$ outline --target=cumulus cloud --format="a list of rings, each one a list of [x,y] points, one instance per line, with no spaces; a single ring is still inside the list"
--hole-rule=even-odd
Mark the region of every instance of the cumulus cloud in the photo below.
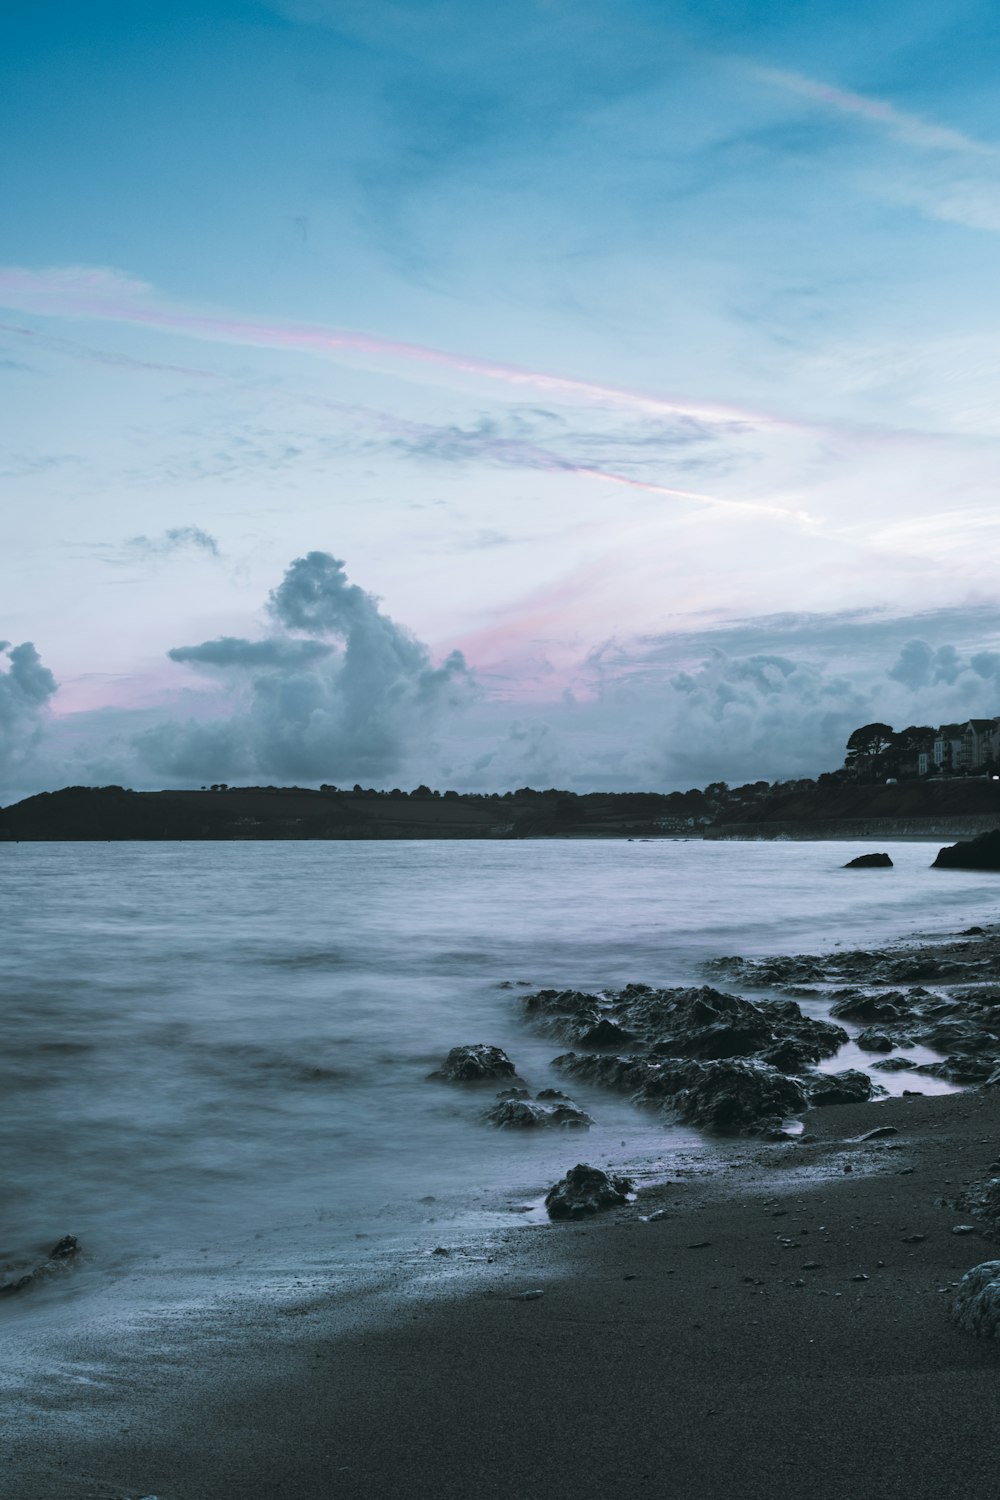
[[[57,689],[57,683],[51,671],[43,665],[35,646],[29,641],[14,647],[7,641],[0,641],[0,658],[7,658],[0,673],[0,771],[7,777],[20,772],[30,760],[33,752],[42,740],[46,724],[49,702]]]
[[[382,778],[396,773],[407,758],[427,746],[449,713],[471,700],[475,683],[459,651],[435,666],[426,646],[382,611],[376,598],[348,580],[343,562],[318,550],[294,561],[270,596],[267,610],[281,633],[257,640],[229,637],[169,651],[172,660],[212,669],[230,687],[224,711],[214,719],[165,724],[143,732],[136,742],[142,758],[156,771],[175,776],[215,779],[249,775],[325,779]]]
[[[172,706],[68,716],[50,723],[47,708],[56,684],[31,645],[0,648],[10,664],[0,675],[0,771],[5,787],[30,790],[81,781],[149,786],[243,780],[381,785],[426,783],[472,790],[560,786],[575,789],[658,789],[815,775],[840,765],[851,730],[876,718],[899,728],[1000,715],[1000,614],[976,609],[894,620],[857,615],[776,616],[654,637],[609,641],[580,661],[571,681],[553,671],[549,701],[519,702],[516,691],[479,681],[457,651],[437,662],[423,643],[386,613],[377,598],[349,579],[343,561],[317,550],[293,561],[263,604],[264,627],[256,638],[227,636],[172,648],[178,684]]]

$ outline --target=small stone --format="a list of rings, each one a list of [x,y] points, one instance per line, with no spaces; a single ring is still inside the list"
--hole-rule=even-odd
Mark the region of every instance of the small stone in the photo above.
[[[852,1277],[853,1282],[866,1282],[871,1278],[865,1273],[860,1273]]]
[[[960,1236],[974,1234],[978,1232],[976,1225],[968,1224],[960,1224],[953,1226],[951,1233]]]
[[[529,1289],[517,1295],[514,1300],[527,1301],[538,1300],[544,1296],[544,1291],[541,1289]]]
[[[927,1238],[927,1235],[922,1233],[916,1233],[910,1235],[904,1236],[902,1242],[908,1244],[916,1244],[924,1242]]]
[[[897,1128],[890,1125],[875,1128],[869,1131],[860,1137],[861,1142],[866,1142],[897,1135],[899,1132]]]

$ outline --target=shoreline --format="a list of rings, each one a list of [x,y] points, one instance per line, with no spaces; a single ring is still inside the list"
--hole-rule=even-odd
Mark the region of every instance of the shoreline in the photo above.
[[[977,1500],[996,1493],[991,1435],[1000,1405],[995,1379],[1000,1344],[972,1339],[949,1320],[956,1282],[971,1266],[1000,1255],[1000,1245],[957,1199],[1000,1169],[1000,1087],[811,1109],[801,1136],[706,1138],[664,1177],[653,1157],[636,1163],[636,1200],[586,1222],[550,1224],[538,1211],[537,1184],[524,1194],[535,1210],[499,1227],[424,1226],[372,1256],[304,1256],[264,1284],[222,1273],[223,1292],[212,1301],[144,1312],[109,1290],[95,1313],[60,1325],[56,1307],[39,1330],[35,1379],[23,1385],[0,1455],[0,1491],[20,1500],[301,1500],[486,1496],[602,1499],[620,1489],[692,1500],[791,1500],[807,1488],[812,1500],[840,1500],[856,1492],[928,1497],[946,1484]],[[954,949],[994,958],[1000,929],[991,926],[970,943],[966,933],[911,934],[882,946],[894,956]],[[586,1139],[567,1138],[566,1166],[588,1154]]]
[[[986,1176],[1000,1146],[1000,1091],[906,1098],[814,1111],[806,1143],[735,1140],[721,1167],[641,1189],[635,1202],[590,1222],[514,1227],[475,1242],[423,1262],[417,1275],[389,1264],[376,1284],[355,1282],[274,1304],[253,1299],[179,1311],[136,1344],[80,1338],[65,1367],[77,1384],[54,1379],[46,1400],[7,1447],[0,1468],[19,1500],[216,1500],[383,1496],[607,1496],[618,1487],[710,1500],[809,1495],[832,1500],[866,1489],[890,1496],[928,1496],[944,1483],[977,1500],[996,1493],[992,1433],[1000,1346],[961,1334],[948,1317],[955,1284],[967,1268],[998,1253],[984,1233],[952,1234],[969,1213],[952,1205],[964,1186]],[[864,1143],[858,1138],[875,1126],[893,1126],[899,1134]]]

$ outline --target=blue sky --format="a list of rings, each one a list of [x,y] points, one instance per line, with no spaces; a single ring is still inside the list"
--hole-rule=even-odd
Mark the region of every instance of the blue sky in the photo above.
[[[868,715],[915,722],[1000,712],[989,654],[998,645],[1000,318],[994,273],[1000,232],[1000,23],[986,4],[657,4],[524,0],[490,11],[457,3],[314,0],[34,6],[6,16],[0,58],[0,134],[6,211],[0,236],[0,395],[7,433],[0,483],[6,538],[0,662],[0,796],[81,779],[148,785],[223,779],[649,786],[812,773],[838,762],[847,730]],[[270,595],[313,553],[343,562],[317,568],[331,605],[312,634],[276,612]],[[896,670],[911,639],[955,650],[921,675]],[[350,587],[380,602],[343,614]],[[221,639],[249,647],[193,652]]]

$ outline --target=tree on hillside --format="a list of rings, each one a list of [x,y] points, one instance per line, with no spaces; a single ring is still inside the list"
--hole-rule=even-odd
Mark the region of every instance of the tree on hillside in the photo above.
[[[880,722],[875,722],[856,729],[847,740],[845,765],[856,769],[869,768],[893,743],[894,732],[891,726]]]

